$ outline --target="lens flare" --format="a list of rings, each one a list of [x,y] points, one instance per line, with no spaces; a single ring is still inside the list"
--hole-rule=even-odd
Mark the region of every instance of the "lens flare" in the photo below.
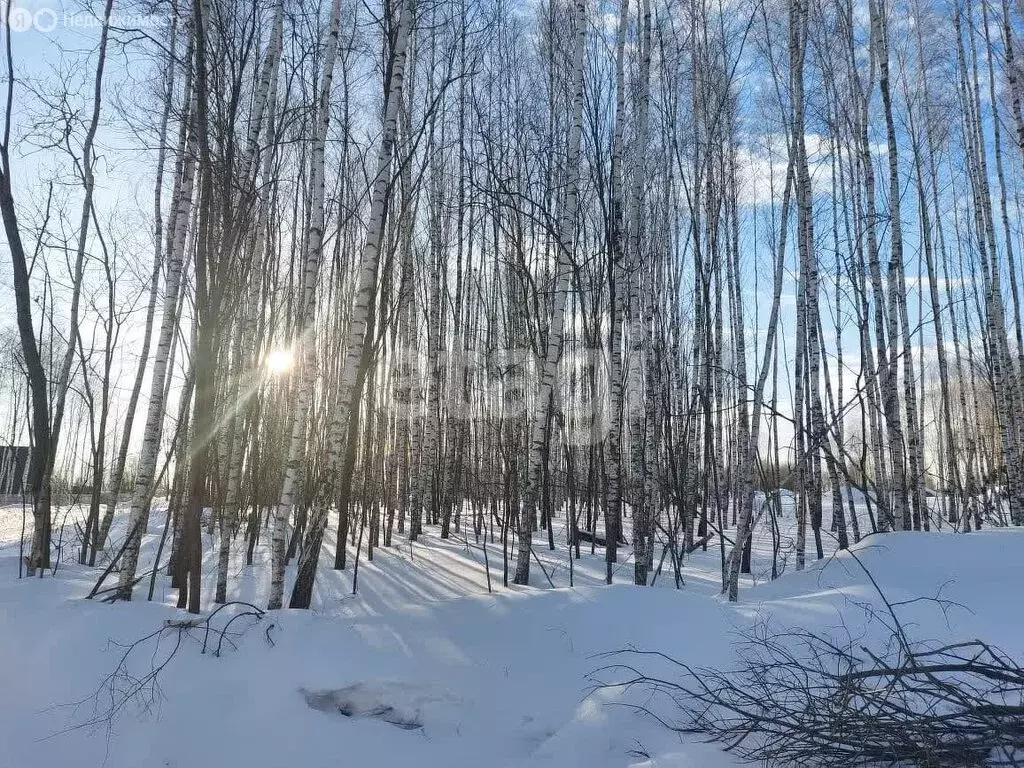
[[[294,363],[292,352],[288,350],[279,349],[270,351],[265,358],[265,366],[268,372],[275,375],[282,374],[290,370]]]

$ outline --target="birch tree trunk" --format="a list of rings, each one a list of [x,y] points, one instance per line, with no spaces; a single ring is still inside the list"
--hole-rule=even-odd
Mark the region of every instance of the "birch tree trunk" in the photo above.
[[[357,434],[349,422],[358,420],[357,400],[368,352],[374,341],[367,332],[373,312],[385,216],[391,193],[391,168],[395,145],[413,15],[413,0],[403,0],[398,24],[391,52],[390,71],[385,102],[383,129],[370,196],[370,211],[366,235],[357,268],[357,283],[354,308],[345,335],[345,357],[341,371],[337,396],[331,414],[327,460],[327,476],[332,478],[340,462],[344,434]],[[320,501],[314,508],[302,553],[299,559],[295,585],[289,602],[291,608],[309,608],[323,534],[327,521],[327,504]],[[334,497],[348,497],[349,489],[342,486]],[[345,539],[339,534],[338,547],[345,547]]]
[[[625,111],[625,80],[624,75],[626,34],[629,24],[629,0],[621,0],[616,45],[615,110],[612,145],[610,185],[610,209],[608,217],[608,247],[609,325],[608,332],[610,425],[606,441],[607,504],[605,510],[605,547],[606,583],[612,583],[614,564],[617,560],[617,550],[622,512],[622,469],[621,440],[624,414],[623,391],[622,334],[624,295],[628,290],[625,264],[626,218],[623,173],[623,148],[626,118]],[[549,439],[547,430],[543,436],[545,441]],[[550,413],[545,418],[550,424]]]
[[[653,492],[653,470],[651,458],[654,449],[655,395],[657,373],[653,332],[657,269],[653,257],[645,269],[641,246],[641,221],[648,164],[650,93],[650,75],[652,52],[651,13],[650,0],[640,0],[640,68],[637,89],[636,143],[633,149],[632,179],[627,217],[628,251],[632,267],[639,275],[630,284],[640,286],[634,305],[642,309],[638,322],[632,323],[632,370],[636,376],[630,384],[631,411],[635,414],[631,462],[634,485],[633,508],[634,583],[638,585],[646,585],[653,559],[656,505]],[[646,282],[640,275],[647,275]]]
[[[160,274],[165,256],[163,225],[162,199],[167,150],[166,145],[169,119],[174,96],[178,33],[177,1],[175,1],[172,16],[171,38],[168,51],[168,63],[165,96],[158,137],[159,147],[154,195],[154,258],[142,342],[134,381],[127,405],[121,439],[111,478],[111,488],[106,501],[106,509],[93,542],[90,565],[95,565],[96,551],[105,548],[122,486],[136,413],[146,371],[149,365],[149,356],[159,294]],[[187,120],[183,120],[179,129],[172,196],[172,211],[168,229],[173,232],[175,226],[174,216],[177,209],[173,207],[179,196],[187,132]],[[189,89],[190,78],[186,78],[186,99]]]
[[[166,385],[170,375],[168,364],[178,323],[178,301],[182,278],[185,247],[189,232],[198,148],[194,129],[190,126],[195,114],[193,89],[189,78],[185,94],[188,107],[182,120],[181,139],[186,147],[181,163],[180,177],[176,184],[176,191],[168,236],[167,265],[160,330],[154,355],[151,384],[142,443],[137,469],[117,591],[118,599],[130,600],[135,577],[142,537],[148,525],[150,505],[154,488],[163,423],[166,413]]]
[[[565,195],[559,223],[557,256],[553,275],[554,287],[553,307],[547,334],[545,354],[540,363],[538,388],[529,433],[529,448],[528,477],[525,497],[518,519],[518,550],[514,584],[529,584],[530,560],[532,549],[532,520],[535,512],[542,479],[544,450],[550,430],[554,391],[564,332],[566,300],[570,284],[577,210],[579,202],[579,174],[584,94],[583,64],[586,41],[586,4],[584,0],[575,0],[571,88],[573,95],[566,158]],[[618,531],[606,532],[606,536],[616,535]]]
[[[307,438],[307,423],[317,371],[313,339],[316,316],[316,285],[322,253],[324,230],[324,154],[330,119],[330,93],[338,51],[341,5],[340,0],[333,0],[315,123],[316,129],[311,148],[310,215],[303,262],[303,296],[301,318],[294,344],[298,349],[300,379],[292,418],[288,457],[280,500],[274,511],[271,550],[271,577],[268,609],[281,609],[283,601],[287,520],[294,505],[298,473],[304,462]]]

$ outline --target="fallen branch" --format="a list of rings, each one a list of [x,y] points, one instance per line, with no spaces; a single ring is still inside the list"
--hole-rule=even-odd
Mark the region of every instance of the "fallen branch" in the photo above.
[[[127,644],[110,641],[109,645],[121,649],[121,653],[112,671],[106,675],[92,694],[84,699],[67,705],[76,709],[90,703],[93,710],[88,718],[59,732],[63,733],[84,728],[93,728],[103,724],[109,733],[115,719],[129,705],[137,706],[142,712],[150,712],[162,697],[159,677],[175,658],[186,639],[201,640],[200,653],[204,654],[212,647],[212,656],[219,657],[222,653],[225,642],[237,649],[235,641],[243,632],[230,632],[233,623],[244,618],[251,618],[256,623],[264,617],[265,611],[252,604],[244,602],[230,602],[219,606],[207,616],[184,619],[168,619],[157,629],[145,636]],[[213,620],[225,609],[234,606],[242,608],[219,626]],[[148,658],[147,667],[141,672],[134,672],[135,660]],[[268,626],[267,641],[271,643]]]
[[[631,649],[607,655],[618,661],[593,673],[598,688],[640,689],[644,702],[622,704],[644,712],[674,731],[701,734],[750,761],[767,766],[918,766],[925,768],[966,768],[970,766],[1024,766],[1024,667],[1006,654],[980,639],[943,644],[912,639],[901,622],[895,607],[866,568],[857,560],[885,607],[854,603],[866,611],[871,626],[883,625],[887,634],[871,645],[847,631],[839,638],[800,629],[773,631],[763,621],[747,632],[738,648],[739,664],[733,669],[694,667],[660,652]],[[945,611],[949,601],[925,597]]]

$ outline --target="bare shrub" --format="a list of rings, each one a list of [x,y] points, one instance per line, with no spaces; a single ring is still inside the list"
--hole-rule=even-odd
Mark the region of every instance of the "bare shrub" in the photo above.
[[[1007,654],[979,639],[945,644],[911,640],[896,613],[901,604],[890,603],[878,588],[885,610],[862,605],[883,628],[883,641],[872,646],[846,629],[841,640],[802,629],[771,630],[764,621],[745,633],[738,647],[738,664],[730,670],[692,666],[659,652],[630,649],[610,654],[619,661],[595,672],[598,687],[619,686],[642,689],[644,704],[628,704],[644,711],[675,731],[701,734],[745,759],[766,765],[837,766],[898,765],[931,768],[1024,765],[1024,668]],[[924,597],[944,611],[947,601]]]

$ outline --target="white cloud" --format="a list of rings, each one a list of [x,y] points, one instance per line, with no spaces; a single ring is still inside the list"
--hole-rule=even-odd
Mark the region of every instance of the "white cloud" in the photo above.
[[[757,206],[780,202],[784,188],[788,151],[785,138],[782,134],[770,134],[756,139],[738,149],[737,154],[741,205]],[[848,153],[847,148],[833,148],[830,137],[814,133],[807,133],[804,138],[815,196],[831,194],[833,157],[836,152]],[[885,143],[875,143],[871,145],[871,153],[877,157],[885,154],[887,150]]]

